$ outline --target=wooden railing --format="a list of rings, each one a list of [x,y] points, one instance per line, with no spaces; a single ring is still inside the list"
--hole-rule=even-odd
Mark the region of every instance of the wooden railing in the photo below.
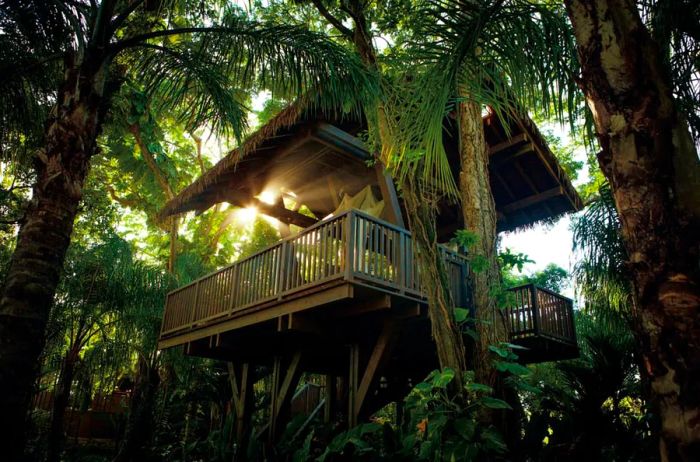
[[[375,286],[380,289],[416,298],[423,298],[419,273],[413,255],[410,232],[356,210],[352,210],[320,222],[258,253],[199,279],[168,294],[162,327],[161,336],[166,336],[212,322],[246,308],[286,297],[300,291],[338,279]],[[454,298],[457,306],[463,306],[466,295],[466,258],[446,248],[440,247],[446,264]]]
[[[537,286],[532,284],[509,289],[513,296],[512,304],[505,310],[511,341],[533,336],[548,337],[565,342],[575,344],[576,340],[573,315],[573,301],[552,291]]]

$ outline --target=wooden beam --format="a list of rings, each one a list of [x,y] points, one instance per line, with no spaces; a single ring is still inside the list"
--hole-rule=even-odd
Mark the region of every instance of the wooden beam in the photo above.
[[[529,196],[517,201],[512,202],[500,208],[503,213],[511,213],[515,211],[547,200],[560,195],[565,195],[562,186],[557,186],[557,187]]]
[[[283,332],[294,331],[314,334],[321,335],[324,331],[316,318],[307,315],[294,313],[290,313],[290,314],[282,316],[278,319],[278,323],[277,332]]]
[[[230,194],[226,196],[226,201],[236,206],[243,207],[255,207],[259,212],[277,219],[282,222],[287,224],[291,224],[305,228],[309,227],[317,223],[320,220],[303,215],[300,213],[286,208],[278,203],[276,204],[269,204],[254,197],[241,197],[237,194]]]
[[[540,192],[539,188],[536,186],[528,174],[524,170],[518,160],[515,160],[514,163],[516,169],[534,193],[537,194]],[[550,215],[553,215],[551,208],[544,203],[545,208]]]
[[[499,169],[506,164],[519,157],[529,153],[536,153],[535,144],[530,142],[521,147],[515,151],[510,153],[502,151],[499,153],[492,156],[489,160],[489,168],[493,170]]]
[[[311,293],[302,297],[296,298],[280,303],[276,301],[274,305],[261,309],[257,307],[237,313],[237,316],[217,324],[186,332],[180,335],[158,341],[158,348],[163,349],[186,343],[215,334],[233,330],[267,321],[273,320],[281,315],[301,311],[321,305],[354,297],[353,284],[341,284],[324,290],[320,292]]]
[[[502,177],[498,171],[493,171],[495,172],[491,172],[498,182],[503,188],[507,193],[510,196],[511,200],[515,200],[516,197],[512,191],[509,186]]]
[[[300,375],[301,351],[295,351],[287,364],[283,357],[275,357],[273,363],[273,373],[271,383],[270,417],[269,422],[269,439],[270,443],[274,443],[279,435],[284,420],[286,416],[286,412],[291,400],[292,391],[296,388]],[[281,376],[284,368],[284,377]]]
[[[525,132],[517,135],[513,136],[508,139],[489,148],[489,154],[493,155],[504,150],[525,142],[528,141],[528,136]]]
[[[356,411],[357,407],[356,403],[357,399],[358,378],[359,372],[359,357],[360,353],[359,349],[359,345],[355,343],[350,345],[349,358],[348,383],[348,414],[347,419],[348,427],[352,428],[357,425],[358,415]]]
[[[376,373],[380,366],[386,359],[391,349],[392,340],[394,339],[395,327],[397,321],[393,318],[387,318],[384,323],[382,329],[377,338],[363,373],[360,378],[360,349],[359,344],[354,344],[350,345],[348,383],[348,426],[351,428],[357,425],[362,407],[370,387],[376,377]]]
[[[379,187],[385,204],[386,215],[386,219],[393,224],[402,228],[405,228],[405,226],[394,183],[389,173],[385,170],[384,165],[379,162],[375,163],[375,170]]]
[[[342,318],[356,316],[367,313],[391,308],[391,296],[385,294],[355,303],[343,310],[339,310],[337,317]]]
[[[324,418],[324,423],[330,423],[336,411],[336,385],[337,383],[336,376],[331,374],[326,374],[324,382],[325,388]]]
[[[358,387],[355,402],[355,415],[359,415],[362,405],[379,366],[386,356],[391,339],[394,332],[395,321],[389,318],[385,323],[379,336],[376,342],[363,375],[362,380]]]
[[[253,405],[252,398],[253,376],[251,372],[249,363],[243,363],[240,367],[240,373],[236,374],[236,368],[233,362],[228,362],[229,381],[231,386],[234,408],[236,415],[236,440],[240,447],[246,442],[244,436],[249,426]]]

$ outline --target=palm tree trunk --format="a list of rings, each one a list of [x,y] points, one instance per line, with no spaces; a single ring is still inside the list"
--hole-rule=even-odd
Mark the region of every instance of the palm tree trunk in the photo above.
[[[455,373],[453,390],[459,395],[462,391],[462,378],[466,368],[465,350],[462,335],[455,321],[454,314],[454,304],[449,289],[449,283],[444,263],[439,252],[435,226],[436,200],[435,194],[422,188],[420,179],[408,177],[401,185],[409,226],[413,234],[414,253],[421,271],[421,278],[428,294],[428,309],[433,337],[436,344],[440,367],[453,369]],[[367,68],[379,72],[376,55],[365,13],[366,4],[358,0],[350,0],[346,6],[355,24],[354,31],[340,29],[353,44]],[[389,136],[386,111],[380,101],[377,107],[378,132],[382,142]],[[344,27],[338,23],[337,28]]]
[[[491,386],[496,383],[496,373],[493,367],[488,347],[506,340],[505,335],[505,326],[501,318],[491,289],[499,283],[500,274],[496,251],[497,223],[495,204],[489,182],[488,159],[488,149],[484,135],[480,104],[465,102],[460,105],[459,122],[459,136],[460,167],[459,182],[463,216],[466,229],[474,233],[479,238],[470,250],[472,258],[480,258],[484,263],[484,268],[476,272],[472,264],[469,272],[473,305],[477,322],[475,327],[478,334],[473,356],[473,363],[476,381]]]
[[[55,388],[54,398],[48,439],[47,462],[59,462],[63,447],[64,439],[64,428],[65,412],[68,406],[69,402],[76,362],[78,357],[78,352],[75,347],[71,347],[65,356],[60,373],[58,382]]]
[[[75,55],[67,57],[65,78],[57,97],[57,104],[47,124],[45,135],[45,147],[36,154],[37,175],[31,201],[20,229],[0,300],[0,397],[0,407],[3,411],[3,426],[0,430],[1,446],[10,452],[7,456],[12,460],[18,459],[23,449],[25,421],[33,383],[36,375],[39,355],[44,345],[44,331],[70,239],[91,157],[96,149],[96,138],[100,128],[104,95],[105,71],[102,65],[93,60],[78,62]]]
[[[700,245],[700,164],[686,126],[673,101],[668,73],[660,58],[660,50],[640,20],[635,3],[631,0],[604,2],[589,0],[566,0],[567,9],[575,31],[582,68],[582,86],[591,109],[602,150],[598,157],[601,168],[610,183],[622,226],[621,231],[627,252],[641,324],[640,342],[643,346],[644,362],[651,381],[651,391],[661,417],[661,436],[660,449],[662,460],[693,460],[700,451],[700,272],[698,265]]]

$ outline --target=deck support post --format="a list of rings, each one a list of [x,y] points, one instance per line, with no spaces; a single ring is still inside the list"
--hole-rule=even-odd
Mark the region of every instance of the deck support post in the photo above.
[[[324,419],[324,423],[330,424],[336,412],[337,402],[336,404],[337,390],[337,377],[331,374],[327,374],[324,381],[325,385]]]
[[[269,443],[273,444],[280,435],[289,412],[289,407],[291,402],[291,398],[298,384],[300,378],[301,372],[300,364],[301,360],[301,351],[296,351],[289,359],[279,355],[274,358],[271,385],[270,415],[269,426]]]
[[[533,327],[535,335],[539,335],[541,331],[540,328],[540,311],[539,307],[538,298],[537,288],[534,284],[530,284],[530,295],[532,300],[533,320]]]
[[[349,358],[350,359],[348,379],[348,427],[351,428],[357,425],[363,406],[371,385],[376,377],[376,373],[380,366],[386,359],[391,349],[391,344],[394,337],[396,321],[392,318],[388,318],[385,322],[379,335],[374,345],[369,358],[360,377],[360,349],[359,344],[351,344]]]
[[[253,373],[249,363],[242,363],[238,372],[234,363],[228,362],[229,381],[231,386],[234,409],[236,415],[235,438],[238,453],[245,453],[245,449],[244,445],[246,441],[245,434],[250,428],[250,420],[253,409]]]

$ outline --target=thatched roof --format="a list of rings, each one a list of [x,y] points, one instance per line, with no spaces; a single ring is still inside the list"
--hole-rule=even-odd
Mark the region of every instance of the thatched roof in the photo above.
[[[257,149],[266,141],[274,138],[281,129],[289,128],[300,121],[303,111],[303,103],[297,102],[287,106],[268,122],[253,133],[238,147],[231,151],[215,165],[191,184],[184,189],[172,200],[168,201],[159,213],[158,218],[163,219],[169,216],[194,210],[193,201],[210,188],[220,182],[221,177],[227,173],[235,170],[241,160],[246,156]]]
[[[352,136],[364,128],[364,122],[357,117],[325,116],[304,111],[302,104],[292,104],[251,135],[240,147],[232,151],[212,168],[165,205],[160,214],[161,218],[193,210],[202,212],[218,202],[229,202],[244,205],[262,191],[264,183],[272,181],[285,182],[294,186],[295,190],[304,189],[304,185],[319,181],[320,176],[334,175],[336,181],[343,181],[346,191],[360,188],[362,177],[371,173],[362,162],[369,156],[359,139]],[[486,116],[484,120],[485,133],[490,149],[490,164],[491,185],[499,217],[499,231],[511,230],[582,209],[582,203],[572,184],[534,123],[526,116],[512,121],[506,127],[494,116]],[[441,238],[448,238],[455,230],[464,227],[459,208],[446,204],[440,209],[439,226]],[[303,202],[320,217],[331,207],[328,197],[307,193]],[[456,179],[459,171],[459,159],[455,138],[448,128],[445,139],[447,152]],[[339,153],[355,153],[355,161],[342,157]],[[287,212],[279,207],[275,210],[281,214]],[[303,163],[309,163],[307,167],[298,167]]]

